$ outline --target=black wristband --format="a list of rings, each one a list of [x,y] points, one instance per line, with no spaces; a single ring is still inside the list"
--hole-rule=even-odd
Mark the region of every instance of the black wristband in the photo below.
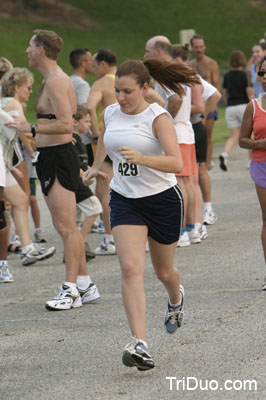
[[[36,132],[37,124],[36,123],[32,123],[31,126],[31,131],[33,138],[36,136]]]

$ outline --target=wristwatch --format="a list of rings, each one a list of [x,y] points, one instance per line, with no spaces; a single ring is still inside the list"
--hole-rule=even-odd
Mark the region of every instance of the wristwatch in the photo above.
[[[36,123],[32,123],[31,126],[31,132],[33,137],[37,136],[36,135],[36,131],[37,125]]]

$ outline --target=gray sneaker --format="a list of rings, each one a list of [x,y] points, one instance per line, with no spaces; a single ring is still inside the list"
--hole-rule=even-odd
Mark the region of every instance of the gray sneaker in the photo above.
[[[265,276],[264,281],[262,286],[262,290],[265,291],[266,291],[266,278]]]
[[[177,328],[180,328],[182,324],[183,320],[184,313],[183,313],[184,293],[184,289],[182,285],[181,284],[179,290],[182,297],[182,301],[180,306],[176,307],[174,307],[170,306],[169,301],[168,299],[168,303],[167,312],[165,318],[165,324],[167,332],[171,334],[176,332]]]
[[[34,235],[34,241],[37,243],[46,243],[46,240],[43,233],[41,229],[37,229],[39,230],[35,230]]]
[[[35,246],[26,253],[21,253],[22,265],[26,265],[27,266],[39,261],[52,257],[55,253],[56,251],[55,247],[51,247],[48,249],[44,248],[40,248],[36,246]]]
[[[136,343],[129,343],[125,348],[123,352],[122,359],[123,364],[128,367],[137,367],[138,370],[143,371],[151,369],[155,366],[154,362],[152,358],[148,352],[146,347],[142,342],[137,339],[134,339]]]

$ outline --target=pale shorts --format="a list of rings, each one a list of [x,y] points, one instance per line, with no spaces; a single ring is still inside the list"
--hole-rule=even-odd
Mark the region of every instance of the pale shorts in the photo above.
[[[76,221],[81,222],[85,219],[84,218],[93,216],[102,213],[102,207],[100,202],[98,198],[94,195],[76,204]]]
[[[231,129],[240,127],[242,123],[243,115],[245,111],[247,104],[246,102],[245,104],[241,104],[233,106],[230,106],[226,107],[226,110],[225,117],[228,128]]]

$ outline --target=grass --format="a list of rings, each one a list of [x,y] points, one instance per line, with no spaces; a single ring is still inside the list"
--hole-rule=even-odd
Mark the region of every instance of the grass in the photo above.
[[[92,53],[102,47],[108,47],[114,50],[118,57],[118,63],[128,58],[139,58],[143,56],[145,43],[149,37],[158,34],[166,35],[174,43],[179,42],[179,30],[184,29],[194,29],[206,38],[207,46],[207,54],[217,60],[222,71],[228,70],[228,59],[232,50],[241,49],[249,58],[252,45],[262,37],[265,30],[266,10],[262,10],[252,6],[248,0],[199,0],[168,0],[166,4],[160,0],[136,0],[132,1],[110,0],[65,0],[65,3],[70,3],[81,8],[91,18],[94,23],[85,29],[74,29],[69,26],[62,28],[43,23],[35,23],[16,19],[0,18],[0,25],[1,55],[10,59],[15,66],[28,66],[28,61],[25,51],[34,29],[39,28],[54,30],[64,38],[64,45],[58,61],[67,74],[71,73],[68,57],[71,50],[76,47],[88,47]],[[35,78],[32,95],[28,105],[27,116],[30,120],[34,120],[33,106],[41,84],[42,76],[37,72],[33,70]],[[215,125],[215,138],[222,141],[228,130],[223,123],[223,112],[221,108],[221,116]],[[91,83],[94,79],[92,74],[88,79]]]

